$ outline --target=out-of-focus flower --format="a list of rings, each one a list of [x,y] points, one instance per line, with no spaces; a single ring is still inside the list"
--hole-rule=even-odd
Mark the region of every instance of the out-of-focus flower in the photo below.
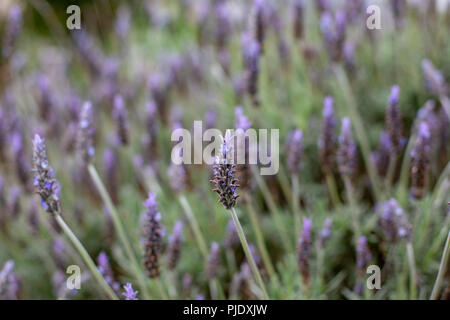
[[[244,62],[245,69],[246,87],[247,91],[251,98],[254,105],[259,105],[258,90],[259,63],[260,53],[260,46],[258,42],[253,39],[251,35],[247,34],[243,34],[241,41],[243,50]]]
[[[318,141],[319,157],[320,162],[324,173],[329,175],[333,170],[333,166],[336,149],[336,138],[335,134],[336,120],[334,114],[333,101],[333,97],[325,97],[323,104],[323,111],[322,132],[320,137]]]
[[[347,22],[345,12],[340,10],[336,12],[334,18],[331,13],[327,11],[322,14],[320,20],[320,29],[322,34],[330,57],[332,61],[340,61],[342,56],[343,50],[344,45],[346,37],[346,30]]]
[[[181,221],[177,221],[174,226],[173,229],[172,233],[169,238],[168,241],[169,241],[167,250],[168,254],[168,266],[169,270],[171,270],[175,269],[178,263],[180,257],[182,246],[183,239],[182,238],[183,223]]]
[[[15,300],[19,299],[20,286],[20,282],[18,277],[14,271],[14,260],[8,260],[0,271],[0,300]]]
[[[301,130],[297,129],[292,131],[289,135],[286,146],[287,150],[287,167],[289,171],[293,176],[299,173],[302,167],[303,147],[303,134]]]
[[[367,267],[370,263],[370,261],[372,257],[370,250],[368,246],[367,240],[365,236],[360,236],[357,243],[356,248],[356,252],[357,270],[359,275],[365,275]]]
[[[339,146],[337,156],[339,170],[340,174],[344,177],[353,178],[356,172],[358,159],[357,158],[357,148],[352,136],[351,127],[351,123],[349,118],[345,117],[342,121],[341,133],[338,140],[339,142]]]
[[[423,59],[421,64],[423,75],[424,73],[424,80],[426,88],[430,91],[431,94],[438,95],[447,95],[447,88],[443,74],[437,69],[436,69],[431,61],[427,59]]]
[[[89,102],[85,102],[82,107],[79,123],[79,129],[77,139],[77,148],[80,156],[85,164],[88,164],[92,159],[95,153],[94,143],[93,138],[95,131],[93,124],[93,115],[92,104]]]
[[[378,211],[379,211],[381,228],[385,237],[388,242],[394,243],[400,240],[404,239],[408,241],[411,240],[412,234],[412,229],[405,214],[403,210],[395,199],[391,199],[383,203],[382,203]]]
[[[230,219],[227,224],[226,229],[226,235],[224,239],[223,238],[223,243],[224,247],[231,249],[236,247],[236,246],[240,244],[240,242],[236,227],[232,219]]]
[[[310,274],[310,254],[312,242],[311,237],[312,223],[311,219],[305,218],[304,217],[303,222],[302,232],[298,241],[297,253],[298,261],[297,259],[298,267],[299,271],[302,277],[302,279],[305,285],[309,284]]]
[[[5,29],[3,36],[2,47],[2,53],[4,58],[10,58],[14,51],[17,40],[21,32],[23,23],[22,10],[18,4],[14,4],[10,9]]]
[[[391,87],[391,92],[389,97],[386,111],[385,120],[387,130],[391,143],[392,150],[390,151],[394,154],[398,154],[403,147],[405,142],[405,140],[402,133],[403,127],[401,112],[399,106],[399,96],[400,90],[399,86],[395,85]]]
[[[104,151],[103,160],[105,171],[106,182],[106,186],[114,204],[116,204],[119,202],[118,189],[118,166],[115,153],[113,149],[109,148]]]
[[[295,0],[294,5],[293,12],[294,10],[293,28],[294,32],[294,36],[296,39],[300,39],[303,37],[304,33],[304,5],[303,0]]]
[[[375,165],[380,176],[384,176],[387,174],[387,170],[389,165],[392,148],[391,141],[387,132],[382,132],[380,135],[378,147],[371,155],[371,160]]]
[[[414,198],[422,198],[424,194],[427,183],[427,172],[429,164],[430,139],[431,137],[429,125],[424,121],[419,124],[416,141],[411,154],[412,161],[411,166],[411,196]]]
[[[320,232],[320,243],[321,247],[325,247],[326,244],[331,235],[332,222],[332,218],[326,218],[326,219]]]
[[[117,94],[114,98],[114,107],[112,115],[116,122],[117,130],[117,136],[119,143],[123,145],[127,145],[129,141],[128,117],[127,111],[125,105],[125,101],[121,95]]]
[[[120,292],[120,285],[116,280],[115,282],[114,276],[108,257],[105,252],[101,251],[97,258],[98,266],[98,270],[108,284],[114,291],[117,294],[121,293]]]
[[[213,279],[217,277],[218,275],[219,268],[221,263],[220,258],[220,247],[218,243],[214,241],[211,245],[211,248],[206,267],[206,277],[209,279]]]

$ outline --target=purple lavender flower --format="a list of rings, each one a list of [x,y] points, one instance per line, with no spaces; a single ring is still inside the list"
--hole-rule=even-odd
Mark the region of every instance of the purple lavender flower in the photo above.
[[[323,36],[328,53],[332,61],[336,62],[341,60],[344,45],[346,36],[346,28],[347,22],[345,12],[340,10],[336,12],[334,18],[331,13],[327,11],[322,14],[320,20],[320,29]]]
[[[235,206],[238,196],[235,191],[238,187],[237,180],[235,177],[235,165],[232,160],[233,154],[232,146],[233,142],[230,131],[227,130],[225,137],[223,137],[223,142],[220,154],[216,157],[216,161],[213,167],[214,175],[214,179],[210,180],[214,185],[213,191],[218,193],[219,197],[219,201],[223,204],[226,209],[230,209]]]
[[[206,111],[205,116],[205,130],[216,127],[217,119],[217,113],[214,109],[210,109]]]
[[[4,58],[8,59],[12,56],[18,38],[21,32],[23,23],[22,10],[19,5],[15,4],[10,9],[8,18],[3,37],[2,53]]]
[[[234,248],[240,244],[240,241],[239,236],[237,232],[236,227],[232,219],[230,219],[227,224],[226,229],[226,235],[224,239],[223,238],[223,243],[224,247],[231,249]]]
[[[320,137],[318,141],[319,157],[322,167],[324,173],[329,174],[332,172],[334,159],[336,148],[336,139],[335,134],[336,120],[334,115],[333,102],[333,97],[325,97],[323,104],[323,111],[322,132]]]
[[[95,44],[92,38],[86,31],[80,30],[72,33],[75,44],[78,52],[81,57],[87,64],[89,68],[92,75],[97,77],[97,76],[102,74],[104,66],[103,65],[105,58],[103,54],[99,48]]]
[[[265,5],[264,0],[254,0],[254,20],[255,18],[254,25],[254,32],[255,32],[254,36],[259,46],[261,54],[264,52],[264,43],[267,20],[266,15],[266,9]]]
[[[411,196],[414,198],[422,198],[424,194],[427,183],[427,172],[429,164],[430,140],[431,135],[429,126],[426,121],[422,121],[419,125],[416,142],[411,153],[412,162],[411,165]]]
[[[143,261],[147,274],[151,278],[156,278],[160,276],[159,261],[162,244],[162,239],[164,235],[164,230],[161,224],[161,215],[158,209],[158,205],[155,194],[149,192],[148,199],[143,203],[147,210],[144,215],[143,228],[143,236],[144,252]]]
[[[60,186],[55,177],[54,170],[49,166],[44,140],[40,136],[36,134],[33,140],[33,160],[34,182],[35,191],[40,195],[43,208],[50,213],[56,215],[61,213],[60,194]]]
[[[400,241],[398,240],[406,239],[407,241],[411,240],[412,233],[412,229],[405,214],[403,210],[395,199],[390,199],[382,204],[379,209],[380,221],[381,228],[386,239],[386,241],[393,243]]]
[[[85,164],[88,164],[92,159],[95,153],[94,143],[93,138],[95,131],[93,124],[93,115],[92,104],[89,102],[85,102],[82,107],[79,123],[79,129],[77,139],[77,148],[82,159]]]
[[[178,193],[183,192],[187,187],[187,174],[185,166],[181,164],[179,165],[172,162],[171,163],[167,171],[169,178],[170,188],[171,186],[172,190]]]
[[[390,1],[395,23],[396,28],[400,28],[403,24],[404,17],[406,9],[406,1],[404,0],[394,0]]]
[[[243,51],[245,71],[246,83],[246,87],[247,91],[251,98],[254,105],[259,105],[258,90],[259,61],[260,55],[260,44],[253,39],[249,34],[244,34],[241,40]]]
[[[391,141],[387,132],[382,132],[380,135],[379,142],[377,150],[372,153],[371,158],[372,162],[374,163],[380,176],[386,176],[388,167],[389,166],[390,158],[392,150],[392,146]]]
[[[288,139],[287,144],[287,166],[289,171],[293,176],[299,173],[302,167],[303,145],[303,135],[301,130],[297,129],[291,132]]]
[[[58,268],[64,271],[67,265],[66,251],[65,247],[64,242],[60,236],[59,236],[54,239],[54,240],[52,244],[52,256],[55,263],[57,267]]]
[[[311,237],[312,223],[311,219],[305,218],[304,217],[303,222],[302,232],[298,241],[297,253],[298,259],[298,265],[299,273],[301,274],[304,285],[309,285],[310,273],[310,254],[312,242]]]
[[[139,291],[134,291],[132,286],[131,283],[127,283],[127,284],[123,286],[125,291],[121,294],[124,296],[125,296],[125,300],[138,300],[137,296],[138,292]]]
[[[304,33],[304,7],[303,0],[295,0],[293,9],[294,11],[293,28],[294,32],[294,36],[296,39],[300,39],[303,37]]]
[[[424,79],[425,85],[429,92],[434,95],[447,95],[447,88],[445,83],[445,79],[442,73],[434,67],[433,63],[429,59],[424,59],[421,64],[423,75],[424,73]]]
[[[402,134],[403,127],[402,120],[401,112],[399,106],[399,96],[400,90],[399,86],[395,85],[391,87],[391,92],[389,97],[385,120],[387,130],[391,142],[392,150],[392,154],[397,154],[402,148],[404,144],[405,140]]]
[[[149,78],[149,86],[152,96],[157,108],[161,121],[167,126],[169,119],[169,101],[168,92],[169,86],[166,79],[159,73],[152,73]]]
[[[216,45],[219,53],[220,52],[226,49],[231,31],[231,25],[230,16],[226,2],[218,1],[215,6],[216,28],[215,33]]]
[[[352,178],[355,174],[357,169],[357,148],[352,136],[351,127],[351,123],[349,118],[345,117],[342,121],[341,133],[338,140],[339,142],[339,146],[337,156],[339,170],[340,174],[344,177]]]
[[[130,11],[127,7],[123,6],[121,6],[118,10],[115,22],[114,27],[115,32],[122,44],[123,45],[129,32],[130,26],[130,22],[131,16]]]
[[[41,119],[45,121],[49,124],[53,123],[52,122],[52,113],[55,109],[56,101],[55,103],[55,98],[50,86],[50,81],[47,75],[43,74],[39,74],[36,81],[37,81],[36,86],[38,90],[39,97],[38,98],[38,103],[40,115]]]
[[[173,229],[172,233],[169,238],[168,241],[169,241],[167,250],[168,254],[168,266],[169,270],[171,270],[175,269],[178,263],[180,257],[182,246],[182,240],[183,242],[182,236],[183,224],[181,221],[177,221],[174,226]]]
[[[330,7],[328,0],[315,0],[315,4],[318,11],[321,14],[327,11],[329,11]]]
[[[206,277],[209,279],[213,279],[217,277],[218,275],[219,268],[221,263],[220,258],[220,248],[218,243],[216,242],[212,242],[211,247],[210,253],[207,261],[206,270]]]
[[[114,107],[112,115],[116,122],[117,130],[117,136],[119,143],[123,145],[127,145],[129,141],[128,117],[128,116],[123,97],[118,93],[114,98]]]
[[[108,284],[113,289],[116,294],[120,293],[120,285],[116,280],[115,282],[114,276],[108,257],[104,251],[101,251],[97,258],[98,268],[99,273],[100,273]]]
[[[320,243],[321,247],[325,247],[326,243],[330,237],[331,235],[332,222],[332,218],[326,218],[326,219],[320,232]]]
[[[368,266],[372,257],[370,250],[368,246],[366,237],[364,236],[360,236],[357,243],[356,247],[356,251],[357,269],[359,275],[365,275],[366,273],[367,266]]]
[[[0,271],[0,300],[17,300],[19,297],[20,286],[20,282],[18,277],[14,271],[14,265],[15,265],[13,260],[8,260]]]

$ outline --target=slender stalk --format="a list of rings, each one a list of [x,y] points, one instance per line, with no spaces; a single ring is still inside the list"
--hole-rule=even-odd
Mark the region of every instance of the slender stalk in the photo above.
[[[260,252],[264,264],[269,274],[269,278],[276,276],[274,267],[273,266],[269,255],[266,247],[261,227],[259,223],[260,219],[259,220],[258,215],[251,202],[251,198],[247,193],[244,195],[248,213],[249,213],[252,224],[255,234],[257,245]]]
[[[274,200],[265,182],[261,177],[256,170],[256,168],[252,166],[252,172],[268,206],[273,217],[276,228],[277,227],[282,243],[287,251],[293,250],[292,243],[289,239],[288,235],[285,231],[285,227],[283,226],[283,222],[280,216]]]
[[[414,249],[411,241],[406,244],[408,259],[408,260],[410,272],[410,299],[414,301],[417,297],[417,277],[415,260]]]
[[[341,203],[338,193],[335,179],[333,175],[334,174],[326,174],[326,180],[328,189],[331,199],[332,202],[334,206],[335,207],[339,206]]]
[[[226,248],[226,257],[229,273],[230,277],[231,277],[237,272],[236,261],[234,253],[232,249],[230,248]]]
[[[262,291],[264,299],[267,300],[269,299],[265,286],[259,271],[252,255],[249,248],[244,232],[240,223],[238,217],[234,208],[231,208],[230,212],[240,239],[242,247],[243,247],[247,260],[249,263],[254,276],[259,286]]]
[[[158,288],[159,293],[161,297],[161,299],[165,300],[169,300],[169,298],[163,286],[162,285],[161,280],[158,276],[158,278],[153,279],[156,284]]]
[[[362,119],[358,111],[356,102],[353,94],[346,74],[341,65],[336,65],[332,66],[341,88],[343,89],[345,97],[347,101],[346,105],[347,105],[349,115],[351,119],[357,134],[356,136],[360,145],[365,164],[370,178],[375,199],[380,201],[381,197],[379,178],[370,157],[371,152],[370,149],[370,143],[365,131]]]
[[[179,200],[183,208],[190,225],[194,234],[197,244],[205,259],[207,259],[208,255],[208,250],[202,233],[200,229],[199,225],[191,208],[188,201],[184,195],[180,195]]]
[[[300,194],[300,188],[299,181],[298,177],[295,175],[293,176],[292,177],[292,198],[293,198],[292,202],[293,208],[294,224],[295,236],[294,243],[296,244],[298,238],[300,234],[300,217],[299,202],[298,202]]]
[[[386,179],[385,184],[386,182],[386,193],[389,194],[393,184],[395,174],[395,170],[397,163],[397,155],[395,154],[391,154],[389,161],[388,169],[387,172]]]
[[[360,236],[359,212],[359,211],[356,205],[355,196],[352,184],[349,178],[348,177],[344,177],[344,181],[347,197],[350,204],[352,216],[353,224],[355,239],[355,243],[357,242]]]
[[[94,277],[98,282],[107,294],[112,300],[118,300],[117,296],[100,273],[99,272],[95,264],[89,254],[85,248],[60,215],[59,214],[55,216],[57,222],[62,229],[71,241],[90,270]]]
[[[430,300],[434,300],[438,299],[438,297],[440,289],[447,267],[450,255],[450,232],[449,230],[447,237],[441,260],[437,277],[430,297]]]
[[[97,171],[93,165],[89,163],[88,168],[89,173],[95,184],[102,198],[102,199],[110,213],[113,221],[114,226],[118,233],[120,239],[125,249],[126,254],[131,261],[135,270],[138,280],[139,285],[145,297],[148,298],[150,297],[145,282],[145,277],[142,270],[139,266],[138,260],[137,259],[126,234],[118,213]]]
[[[293,200],[292,195],[292,191],[290,186],[288,177],[287,177],[285,172],[281,166],[280,169],[277,175],[278,181],[279,181],[284,194],[286,197],[288,202],[292,202]]]

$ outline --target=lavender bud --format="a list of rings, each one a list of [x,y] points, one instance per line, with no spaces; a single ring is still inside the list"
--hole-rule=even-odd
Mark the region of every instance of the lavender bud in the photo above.
[[[218,243],[214,242],[211,244],[211,248],[206,267],[206,277],[209,279],[213,279],[217,277],[218,275],[219,268],[221,263],[220,258],[220,248]]]
[[[244,61],[245,70],[246,86],[247,91],[251,98],[253,103],[255,106],[259,105],[258,90],[259,61],[260,55],[260,45],[252,37],[247,34],[243,34],[241,42],[242,42]]]
[[[405,214],[403,210],[395,199],[390,199],[382,204],[379,211],[381,228],[386,239],[386,241],[393,243],[397,242],[400,240],[405,239],[410,242],[412,234],[412,229]]]
[[[294,38],[299,39],[303,38],[304,32],[304,7],[303,0],[295,0],[293,9],[294,11],[293,27],[294,33]]]
[[[289,171],[291,175],[295,175],[300,172],[302,167],[303,147],[303,135],[301,130],[297,129],[291,132],[288,139],[287,144],[287,166]]]
[[[93,115],[92,104],[89,102],[85,102],[82,107],[79,123],[79,129],[77,139],[77,148],[82,159],[85,164],[88,164],[92,159],[95,153],[94,143],[93,138],[95,131],[93,124]]]
[[[20,6],[16,4],[10,8],[8,19],[3,37],[3,42],[2,49],[3,57],[7,59],[11,57],[13,53],[17,40],[21,32],[23,23],[22,10]]]
[[[322,132],[320,137],[318,141],[319,157],[322,167],[324,174],[330,174],[333,169],[333,162],[335,154],[336,148],[336,139],[335,134],[336,120],[334,115],[333,102],[333,97],[325,97],[323,104],[323,111]]]
[[[371,158],[372,161],[375,165],[380,176],[386,176],[390,160],[390,156],[392,151],[392,146],[391,141],[387,132],[382,132],[380,135],[379,142],[377,150],[372,153]]]
[[[223,142],[220,154],[216,158],[213,168],[214,174],[214,179],[209,181],[214,184],[213,191],[218,193],[219,197],[219,201],[223,204],[226,209],[230,209],[235,206],[238,196],[235,191],[238,187],[237,180],[235,177],[235,165],[232,160],[233,154],[232,146],[233,142],[230,131],[227,130],[224,138],[222,137]]]
[[[123,286],[125,291],[121,294],[124,296],[125,296],[125,300],[138,300],[137,296],[138,292],[139,291],[134,291],[132,286],[131,283],[127,283],[127,284]]]
[[[357,269],[360,276],[365,275],[366,273],[367,266],[368,266],[372,257],[370,250],[368,246],[366,237],[364,236],[360,236],[357,243],[356,249]]]
[[[400,90],[399,86],[395,85],[391,87],[391,92],[389,97],[385,120],[387,131],[388,132],[392,147],[392,153],[397,154],[402,148],[404,144],[405,140],[402,134],[402,129],[403,129],[401,112],[399,106],[399,94]]]
[[[412,162],[411,165],[411,196],[414,198],[422,198],[424,194],[427,183],[427,172],[429,165],[430,139],[431,135],[430,131],[429,126],[426,121],[422,121],[419,125],[416,142],[411,153]]]
[[[298,241],[297,253],[298,261],[297,259],[299,272],[301,274],[304,285],[308,285],[310,277],[310,254],[312,242],[311,237],[312,223],[311,219],[305,218],[304,217],[303,222],[302,232]]]
[[[147,271],[147,275],[151,278],[156,278],[160,276],[159,261],[162,244],[162,239],[164,234],[164,230],[161,223],[161,215],[158,209],[158,205],[155,194],[149,192],[148,199],[144,203],[144,205],[147,209],[144,215],[143,228],[143,233],[144,255],[143,260],[144,266]]]
[[[117,295],[120,291],[120,285],[119,283],[115,281],[114,276],[108,257],[105,252],[101,251],[97,258],[98,268],[99,272],[114,291]]]
[[[123,97],[117,93],[114,98],[114,107],[112,115],[115,121],[116,121],[118,142],[123,145],[127,145],[129,141],[128,117],[127,111],[125,107],[125,103]]]
[[[326,218],[326,219],[320,232],[320,243],[321,247],[325,247],[326,243],[330,237],[331,235],[332,222],[332,218]]]
[[[351,123],[349,118],[345,117],[342,121],[341,133],[338,140],[339,142],[339,146],[337,156],[339,170],[340,174],[344,177],[352,178],[355,174],[357,169],[357,148],[352,136],[351,127]]]
[[[54,170],[49,166],[44,140],[40,136],[36,134],[33,140],[33,160],[34,182],[35,191],[41,196],[41,204],[46,211],[52,214],[61,214],[60,193],[60,186],[55,177]]]
[[[168,250],[168,266],[169,270],[171,270],[175,269],[177,265],[179,260],[182,247],[182,240],[183,242],[182,235],[183,225],[181,221],[177,221],[174,226],[172,233],[169,238],[169,242],[167,252]]]
[[[434,67],[433,63],[429,59],[424,59],[421,64],[423,75],[424,73],[424,79],[425,85],[429,92],[434,95],[447,95],[447,89],[444,77],[442,73]]]

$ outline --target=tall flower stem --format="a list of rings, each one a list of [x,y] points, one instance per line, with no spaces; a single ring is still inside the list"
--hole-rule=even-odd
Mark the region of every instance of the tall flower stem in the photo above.
[[[283,245],[287,251],[291,251],[293,249],[292,245],[292,241],[290,241],[287,233],[285,232],[285,228],[282,221],[274,200],[265,182],[261,177],[257,171],[256,173],[256,168],[252,166],[252,172],[262,193],[267,204],[274,219],[274,221],[280,235]]]
[[[352,184],[349,178],[348,177],[344,177],[344,181],[347,197],[350,204],[351,209],[353,226],[355,239],[355,243],[356,243],[360,236],[359,212],[359,211],[357,207],[355,199],[355,195]]]
[[[292,198],[293,214],[294,218],[295,242],[294,241],[295,245],[300,234],[300,212],[299,208],[300,186],[298,176],[294,175],[292,177]]]
[[[346,74],[341,65],[337,64],[333,66],[333,70],[341,87],[344,92],[344,95],[346,99],[348,111],[350,117],[357,134],[357,138],[359,142],[364,160],[370,179],[375,199],[380,201],[381,197],[379,178],[370,157],[371,152],[370,149],[370,143],[365,131],[362,119],[358,111],[355,99],[351,89],[351,87]]]
[[[438,299],[440,288],[446,272],[450,255],[450,232],[449,230],[447,237],[441,260],[437,277],[430,297],[431,300],[435,300]]]
[[[338,207],[341,203],[337,189],[337,187],[335,179],[332,173],[328,173],[330,174],[326,174],[326,181],[327,185],[331,200],[334,206],[334,207]]]
[[[392,188],[393,182],[394,182],[395,170],[397,163],[397,158],[398,158],[396,154],[391,154],[391,158],[390,156],[389,163],[386,178],[386,190],[388,194]]]
[[[414,249],[411,241],[408,241],[406,245],[407,250],[408,260],[410,272],[410,298],[411,300],[415,300],[417,296],[417,274],[415,260]]]
[[[247,259],[249,263],[254,276],[257,283],[262,291],[264,299],[267,300],[269,299],[266,289],[259,271],[252,255],[249,248],[244,232],[240,223],[238,217],[234,208],[231,208],[230,212],[240,239],[243,248]]]
[[[99,272],[95,264],[89,254],[85,248],[70,228],[65,222],[61,215],[57,214],[55,216],[57,222],[64,232],[68,237],[71,241],[90,270],[94,277],[98,282],[104,290],[109,297],[113,300],[118,300],[117,296]]]
[[[183,208],[190,225],[194,234],[194,236],[201,252],[203,256],[204,256],[206,260],[208,257],[208,251],[205,240],[201,231],[199,225],[191,207],[188,201],[184,195],[180,195],[179,199],[180,203]]]
[[[114,226],[118,233],[120,239],[125,249],[126,254],[131,261],[135,269],[139,284],[143,293],[146,298],[150,297],[145,281],[145,277],[131,246],[117,211],[96,169],[92,164],[88,164],[88,169],[89,173],[95,184],[102,198],[102,199],[110,213],[113,221]]]
[[[270,278],[276,277],[275,270],[271,262],[271,260],[266,247],[261,227],[259,223],[260,220],[258,216],[256,211],[251,202],[251,198],[247,192],[245,195],[244,195],[248,213],[249,213],[252,225],[255,233],[256,241],[259,250],[264,264],[266,268]]]

